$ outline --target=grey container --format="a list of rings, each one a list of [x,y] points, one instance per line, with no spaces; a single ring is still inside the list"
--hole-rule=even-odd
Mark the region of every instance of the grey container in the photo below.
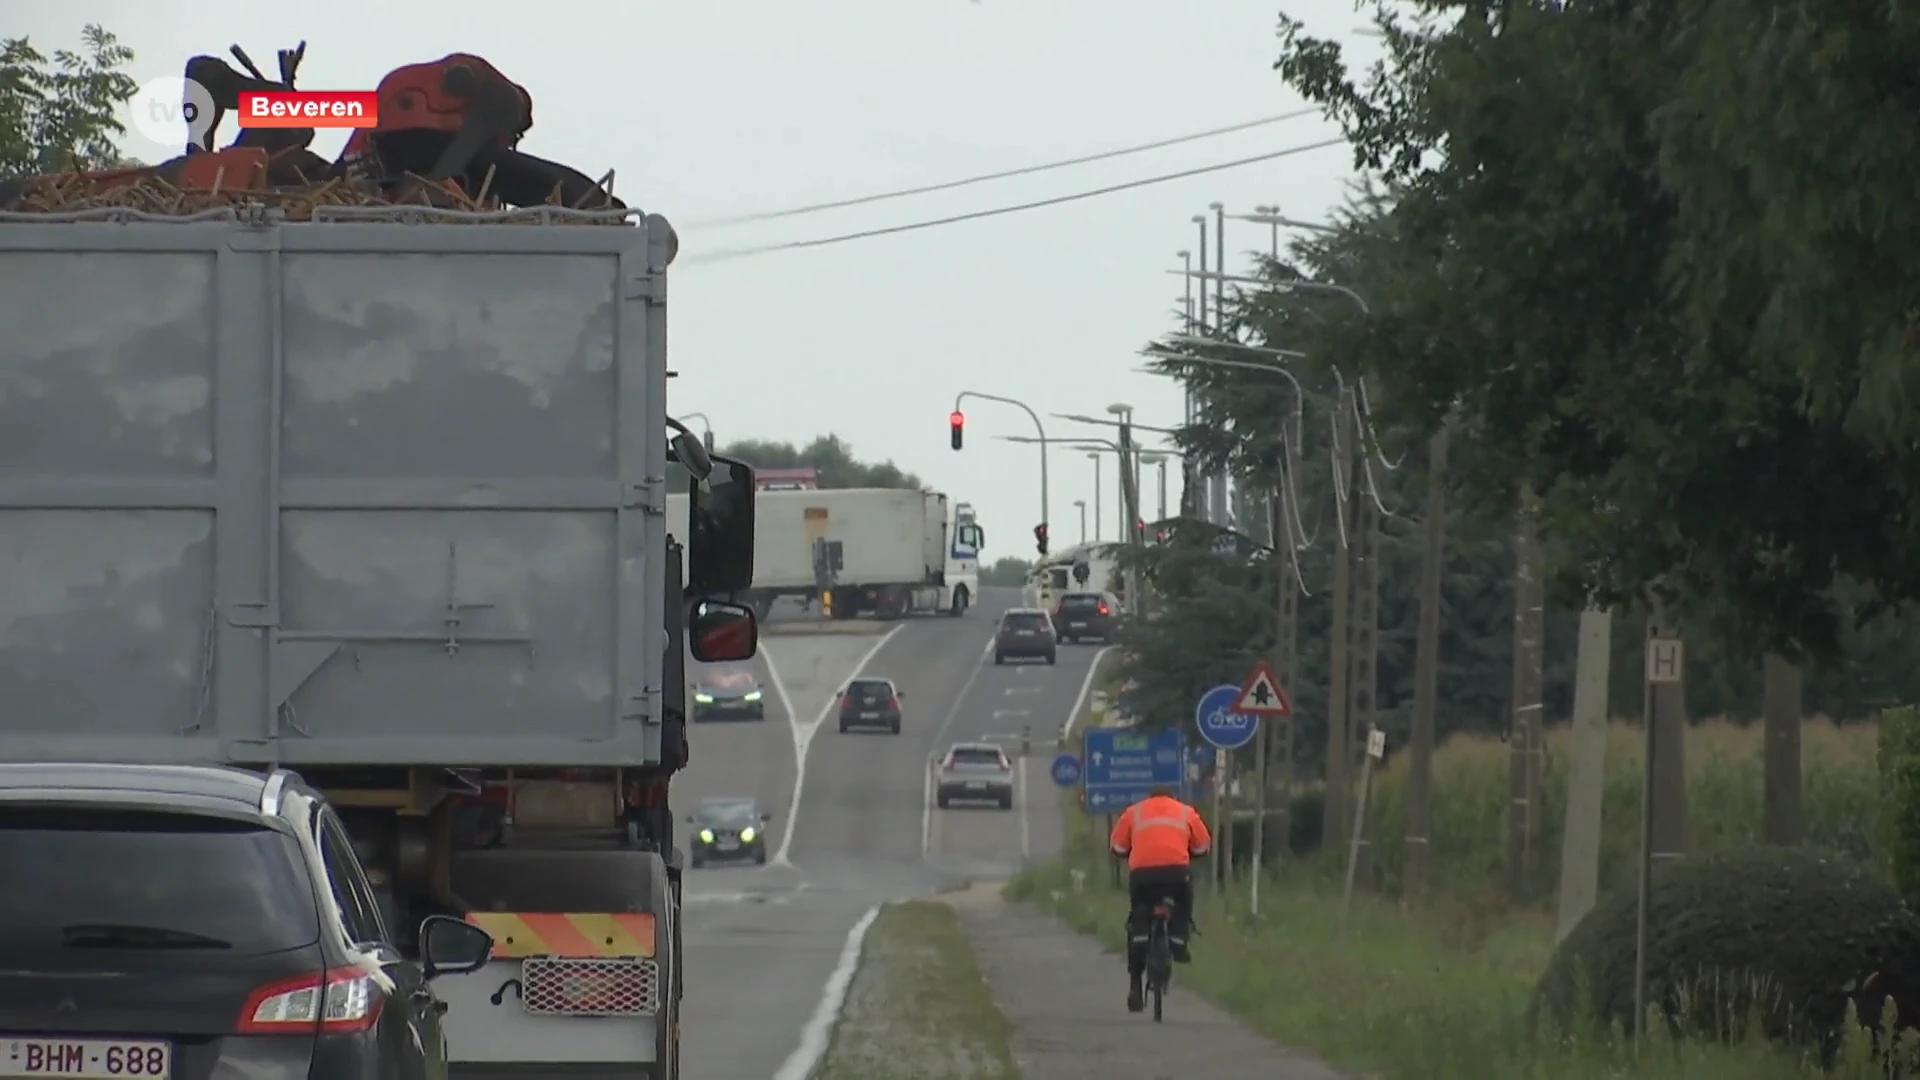
[[[663,672],[667,223],[656,216],[629,225],[537,224],[552,212],[465,215],[381,209],[301,224],[222,212],[182,220],[131,214],[0,215],[0,761],[101,760],[309,765],[643,765],[659,761]]]

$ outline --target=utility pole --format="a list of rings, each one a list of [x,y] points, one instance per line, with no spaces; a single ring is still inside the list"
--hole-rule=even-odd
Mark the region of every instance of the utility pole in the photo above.
[[[1325,793],[1322,820],[1322,850],[1336,851],[1348,840],[1349,780],[1351,749],[1349,722],[1349,643],[1352,601],[1353,529],[1356,491],[1353,447],[1355,440],[1351,392],[1343,386],[1338,392],[1335,405],[1334,488],[1336,517],[1334,536],[1339,546],[1334,558],[1329,641],[1329,690],[1326,723]]]
[[[1268,501],[1268,522],[1275,557],[1276,629],[1273,668],[1284,689],[1297,700],[1298,606],[1299,595],[1297,557],[1291,518],[1293,480],[1287,471],[1286,447],[1293,435],[1291,417],[1281,421],[1282,450],[1275,485]],[[1290,852],[1292,783],[1296,737],[1294,716],[1262,724],[1259,736],[1270,739],[1260,756],[1264,763],[1272,757],[1275,743],[1279,748],[1277,796],[1279,841],[1277,851],[1282,859]],[[1282,731],[1268,733],[1277,725],[1284,727]]]
[[[1350,746],[1362,746],[1376,724],[1378,641],[1380,507],[1370,468],[1368,436],[1356,423],[1355,451],[1352,458],[1354,502],[1353,605],[1351,632],[1348,726]],[[1364,829],[1355,836],[1352,876],[1363,882],[1371,880],[1371,842]],[[1370,788],[1363,783],[1357,797],[1362,800],[1370,798]],[[1361,824],[1367,823],[1369,807],[1359,809]]]
[[[1803,842],[1804,828],[1802,807],[1803,785],[1801,746],[1803,721],[1803,674],[1800,668],[1779,655],[1768,654],[1764,660],[1762,709],[1764,734],[1763,807],[1763,841],[1771,845],[1796,846]]]
[[[1429,439],[1421,586],[1415,657],[1414,692],[1403,860],[1407,894],[1416,896],[1425,889],[1428,874],[1433,760],[1436,737],[1437,685],[1440,651],[1440,609],[1445,566],[1445,485],[1449,432],[1444,423]]]
[[[1558,905],[1557,940],[1563,940],[1597,902],[1602,834],[1611,650],[1611,611],[1590,604],[1580,613],[1578,636],[1567,800],[1561,849],[1561,878]]]
[[[1538,535],[1538,501],[1530,486],[1522,489],[1518,518],[1514,591],[1514,619],[1510,724],[1508,733],[1510,790],[1506,858],[1509,895],[1524,897],[1532,887],[1539,833],[1540,785],[1541,696],[1544,577],[1544,554]]]

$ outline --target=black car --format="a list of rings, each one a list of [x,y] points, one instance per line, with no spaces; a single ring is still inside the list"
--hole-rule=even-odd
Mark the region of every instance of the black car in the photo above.
[[[1003,613],[994,642],[994,664],[1003,664],[1010,659],[1040,659],[1049,664],[1057,663],[1057,638],[1053,622],[1046,611],[1036,608],[1012,608]]]
[[[493,942],[485,932],[459,919],[430,915],[418,929],[419,962],[402,954],[338,816],[292,773],[189,766],[37,764],[0,766],[0,862],[18,877],[0,901],[0,1076],[138,1077],[165,1080],[252,1076],[281,1080],[440,1080],[448,1073],[442,1002],[431,989],[436,975],[475,972],[487,961]]]
[[[705,799],[701,802],[694,813],[687,817],[692,839],[691,864],[695,869],[714,862],[749,862],[764,866],[768,860],[765,831],[772,815],[761,812],[756,801],[748,797]]]
[[[695,721],[732,719],[765,720],[764,690],[758,679],[749,669],[724,668],[704,673],[696,682],[693,695],[693,717]]]
[[[1113,594],[1102,592],[1071,592],[1062,596],[1052,616],[1059,641],[1073,643],[1091,639],[1107,643],[1112,641],[1117,627],[1119,612],[1118,599]]]
[[[901,695],[891,680],[883,678],[861,678],[852,681],[842,693],[838,724],[841,734],[856,728],[867,728],[884,730],[895,735],[900,734],[902,719]]]

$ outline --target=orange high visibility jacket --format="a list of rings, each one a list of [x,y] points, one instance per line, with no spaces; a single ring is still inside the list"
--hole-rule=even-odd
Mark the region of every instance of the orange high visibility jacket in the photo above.
[[[1212,840],[1205,822],[1197,810],[1173,797],[1147,797],[1120,815],[1110,835],[1110,846],[1115,854],[1127,856],[1130,870],[1189,866],[1191,856],[1208,853]]]

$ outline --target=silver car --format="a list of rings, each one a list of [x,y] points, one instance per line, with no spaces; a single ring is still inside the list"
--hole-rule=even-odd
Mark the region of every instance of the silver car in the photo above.
[[[1005,753],[997,746],[989,743],[955,743],[937,765],[936,801],[939,808],[946,809],[955,801],[994,802],[1002,810],[1012,809],[1014,794],[1014,776],[1012,764]]]

